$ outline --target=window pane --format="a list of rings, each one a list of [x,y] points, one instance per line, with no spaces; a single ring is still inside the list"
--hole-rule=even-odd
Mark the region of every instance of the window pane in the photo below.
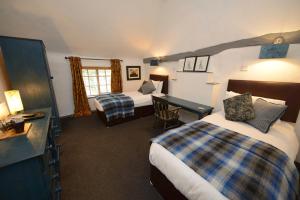
[[[89,85],[98,85],[97,78],[98,77],[89,77]]]
[[[101,93],[105,93],[108,92],[106,86],[104,85],[100,85],[100,89]]]
[[[100,85],[106,85],[106,78],[104,77],[100,77],[99,79]]]
[[[99,94],[98,91],[98,86],[97,85],[95,86],[90,86],[91,91],[91,95],[98,95]]]
[[[83,77],[84,85],[87,86],[89,85],[89,81],[88,77]]]
[[[88,96],[92,95],[90,94],[90,90],[89,87],[85,87],[86,92],[87,96]]]
[[[111,92],[111,85],[107,85],[107,92]]]
[[[106,70],[106,74],[107,76],[111,76],[111,70]]]
[[[82,75],[84,76],[88,76],[88,74],[87,69],[82,69]]]
[[[107,77],[106,80],[107,80],[107,84],[110,85],[111,83],[111,77]]]
[[[100,76],[105,76],[105,70],[98,70],[99,77]]]
[[[97,74],[96,75],[96,70],[94,69],[88,69],[88,72],[89,76],[96,76]]]

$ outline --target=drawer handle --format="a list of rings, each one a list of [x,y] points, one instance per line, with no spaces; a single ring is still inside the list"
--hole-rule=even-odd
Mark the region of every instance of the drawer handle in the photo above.
[[[51,179],[54,180],[59,178],[60,177],[58,173],[57,173],[53,175],[52,175]]]

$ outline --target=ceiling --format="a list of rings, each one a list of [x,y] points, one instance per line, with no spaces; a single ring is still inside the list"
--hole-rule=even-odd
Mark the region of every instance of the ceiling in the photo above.
[[[4,35],[42,39],[45,43],[48,51],[75,55],[110,57],[136,57],[140,58],[152,56],[162,56],[167,54],[193,50],[225,42],[257,36],[272,32],[279,32],[300,30],[300,0],[254,0],[250,1],[232,0],[190,0],[186,1],[178,0],[93,0],[86,1],[81,0],[1,0],[0,11],[0,35]]]

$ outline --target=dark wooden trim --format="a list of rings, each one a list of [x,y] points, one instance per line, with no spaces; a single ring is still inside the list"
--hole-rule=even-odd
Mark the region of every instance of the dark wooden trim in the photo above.
[[[150,165],[150,180],[151,182],[154,187],[165,200],[187,200],[187,199],[182,193],[178,191],[172,183],[168,180],[164,174],[159,171],[156,167],[151,164]]]
[[[252,95],[275,99],[285,100],[288,107],[286,112],[281,119],[285,121],[292,122],[296,122],[298,115],[300,107],[300,83],[282,82],[261,81],[243,80],[229,80],[228,84],[227,91],[231,91],[235,92],[240,93],[250,92]]]

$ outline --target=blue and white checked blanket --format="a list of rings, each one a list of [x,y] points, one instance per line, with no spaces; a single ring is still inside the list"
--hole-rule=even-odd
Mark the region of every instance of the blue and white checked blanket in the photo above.
[[[203,121],[196,121],[178,128],[171,130],[151,141],[161,145],[173,154],[211,184],[226,197],[233,200],[252,200],[281,199],[292,200],[297,198],[298,194],[298,173],[295,166],[285,153],[269,144],[259,141],[249,137],[226,129]]]
[[[134,103],[131,97],[125,95],[120,93],[114,94],[107,93],[96,97],[96,99],[101,105],[102,106],[108,122],[109,121],[116,119],[129,117],[134,115]]]

